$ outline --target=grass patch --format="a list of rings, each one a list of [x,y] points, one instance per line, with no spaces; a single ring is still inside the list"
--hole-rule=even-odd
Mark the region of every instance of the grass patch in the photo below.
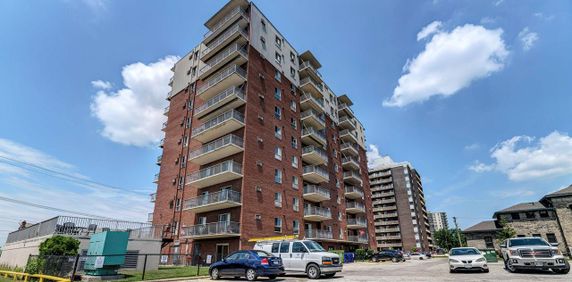
[[[145,280],[151,280],[173,278],[192,277],[197,275],[197,267],[189,266],[187,267],[160,267],[159,270],[151,271],[146,271],[145,276]],[[121,274],[125,275],[124,279],[117,281],[141,281],[142,276],[142,272],[136,271],[121,271]],[[208,275],[208,267],[201,267],[199,270],[199,276]]]

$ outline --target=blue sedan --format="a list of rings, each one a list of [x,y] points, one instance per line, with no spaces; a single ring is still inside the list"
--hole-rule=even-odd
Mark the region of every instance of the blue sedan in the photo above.
[[[216,262],[211,265],[209,269],[209,272],[211,279],[216,280],[223,276],[240,277],[245,277],[250,281],[256,280],[260,276],[265,276],[271,279],[273,279],[280,275],[284,274],[284,269],[281,258],[276,257],[271,254],[264,251],[256,250],[242,250],[231,254],[221,261]]]

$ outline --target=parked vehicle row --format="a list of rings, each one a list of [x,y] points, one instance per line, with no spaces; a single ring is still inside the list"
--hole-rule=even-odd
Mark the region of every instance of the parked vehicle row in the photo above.
[[[511,272],[517,272],[521,270],[547,270],[549,269],[556,273],[565,274],[570,271],[570,266],[567,260],[560,252],[556,244],[552,245],[540,237],[523,237],[521,238],[511,238],[501,243],[501,253],[506,269]]]

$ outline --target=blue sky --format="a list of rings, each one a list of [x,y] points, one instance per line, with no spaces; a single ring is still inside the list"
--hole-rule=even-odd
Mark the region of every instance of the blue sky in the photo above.
[[[299,51],[310,49],[323,64],[321,72],[336,94],[348,93],[355,102],[355,111],[366,127],[367,143],[378,148],[369,153],[372,162],[409,161],[421,172],[430,210],[441,210],[458,217],[462,228],[491,217],[494,211],[518,202],[538,200],[544,193],[572,184],[572,120],[570,116],[572,81],[567,70],[572,63],[572,32],[572,4],[568,1],[355,1],[322,1],[254,1]],[[0,2],[0,83],[2,87],[0,109],[0,156],[41,166],[73,177],[47,175],[37,168],[12,166],[7,159],[0,159],[0,196],[94,214],[143,221],[152,207],[145,195],[155,190],[152,180],[158,168],[154,163],[160,151],[154,144],[161,135],[162,109],[166,104],[168,65],[199,43],[206,30],[202,24],[227,1],[115,1],[95,0],[27,1],[8,0]],[[0,240],[23,219],[34,222],[60,213],[0,201]]]

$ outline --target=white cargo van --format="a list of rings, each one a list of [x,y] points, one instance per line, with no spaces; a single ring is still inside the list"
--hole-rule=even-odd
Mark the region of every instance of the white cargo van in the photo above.
[[[306,273],[310,279],[318,279],[322,275],[328,278],[334,277],[336,273],[342,271],[342,265],[340,262],[340,257],[334,253],[328,252],[320,245],[314,241],[308,240],[282,240],[280,241],[266,241],[256,243],[254,249],[261,250],[271,253],[276,256],[281,257],[282,259],[286,274],[295,274]]]

